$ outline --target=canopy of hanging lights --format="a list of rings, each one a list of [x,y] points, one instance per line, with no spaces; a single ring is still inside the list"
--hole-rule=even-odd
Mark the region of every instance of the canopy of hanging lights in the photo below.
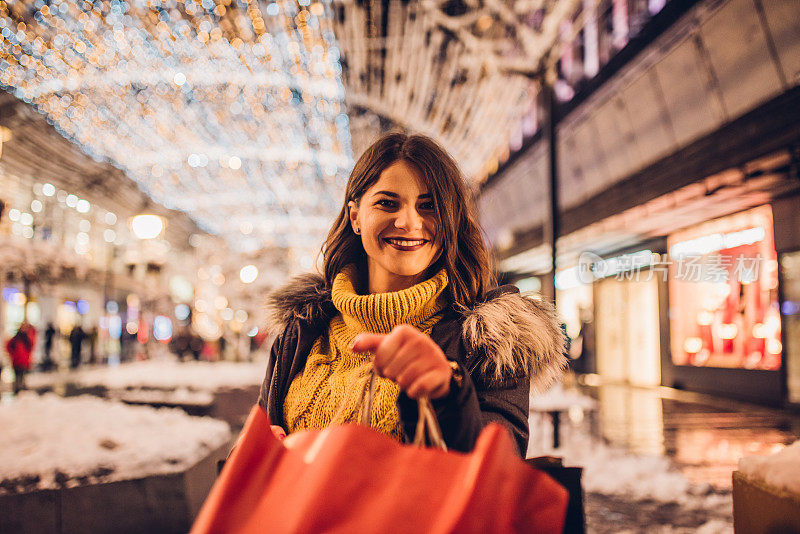
[[[228,237],[233,248],[247,253],[267,246],[309,251],[318,248],[339,204],[343,182],[352,164],[348,118],[345,112],[339,52],[335,44],[329,6],[314,0],[259,2],[252,0],[192,0],[66,1],[21,0],[0,2],[0,84],[34,106],[62,133],[98,160],[107,160],[124,170],[158,203],[188,212],[205,229]]]
[[[537,128],[536,101],[544,72],[556,62],[559,40],[569,28],[565,24],[585,4],[595,5],[598,0],[428,0],[418,1],[334,0],[334,29],[342,55],[343,77],[351,120],[354,151],[358,153],[372,141],[376,130],[397,127],[434,136],[454,155],[468,179],[477,184],[495,170],[510,151],[520,149],[524,138],[533,134]]]
[[[542,73],[552,64],[563,23],[587,0],[431,0],[406,2],[397,0],[47,0],[0,0],[0,85],[37,108],[63,134],[96,159],[108,161],[125,171],[158,203],[187,212],[205,229],[228,238],[232,249],[248,254],[263,250],[289,251],[290,263],[307,267],[338,207],[345,178],[354,161],[351,140],[359,153],[383,130],[396,127],[435,136],[455,156],[468,178],[477,184],[536,129],[536,97]]]

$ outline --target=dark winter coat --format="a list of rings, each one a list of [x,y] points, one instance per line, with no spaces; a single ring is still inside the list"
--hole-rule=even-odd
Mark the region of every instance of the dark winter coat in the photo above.
[[[453,305],[444,309],[442,319],[432,328],[431,337],[442,349],[448,359],[458,363],[464,376],[460,386],[453,379],[448,396],[432,401],[448,448],[462,451],[471,451],[483,426],[490,422],[499,422],[506,426],[515,439],[521,454],[525,453],[528,437],[529,389],[540,390],[546,387],[563,372],[567,361],[564,352],[565,338],[551,306],[523,297],[514,286],[504,286],[490,292],[485,300],[466,310],[457,311]],[[280,332],[272,347],[266,375],[259,396],[259,403],[266,411],[272,423],[284,427],[283,404],[292,379],[304,369],[313,342],[327,332],[330,320],[338,314],[331,300],[331,294],[320,275],[302,275],[271,295],[270,302],[273,323]],[[406,437],[413,438],[417,417],[417,403],[401,392],[397,402]]]

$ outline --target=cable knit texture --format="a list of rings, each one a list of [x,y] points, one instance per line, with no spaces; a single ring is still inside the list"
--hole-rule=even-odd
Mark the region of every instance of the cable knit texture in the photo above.
[[[355,272],[353,266],[349,266],[335,277],[331,290],[332,302],[339,314],[331,320],[327,333],[315,341],[304,368],[291,382],[284,404],[284,417],[289,433],[309,428],[325,428],[328,424],[359,421],[362,393],[371,371],[371,353],[355,354],[350,349],[350,345],[357,334],[364,332],[389,333],[397,324],[410,324],[428,335],[441,317],[440,313],[445,304],[442,294],[448,283],[448,277],[444,270],[433,277],[407,289],[395,292],[359,295],[354,288]],[[378,378],[370,423],[371,428],[400,439],[402,435],[402,428],[396,403],[400,388],[388,379]]]

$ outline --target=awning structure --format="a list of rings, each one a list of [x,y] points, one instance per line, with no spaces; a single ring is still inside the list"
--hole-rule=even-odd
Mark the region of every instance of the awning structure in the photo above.
[[[315,248],[338,200],[336,193],[352,162],[337,52],[328,18],[321,3],[305,8],[294,3],[261,5],[242,3],[217,3],[205,2],[16,2],[1,10],[3,56],[0,81],[18,97],[35,105],[62,134],[82,146],[91,156],[112,161],[136,181],[156,202],[188,212],[206,230],[224,235],[242,252],[267,246]]]
[[[126,218],[144,211],[154,213],[169,219],[165,237],[175,243],[185,242],[190,234],[202,232],[188,215],[167,209],[152,200],[121,170],[106,162],[99,162],[89,157],[76,145],[58,135],[42,116],[29,106],[7,93],[0,92],[0,114],[3,126],[9,132],[8,139],[4,142],[0,165],[4,185],[8,186],[16,181],[14,177],[28,181],[53,182],[70,192],[80,192],[82,196],[93,204],[101,204],[121,218]]]
[[[508,156],[509,151],[520,148],[523,138],[532,135],[537,127],[536,102],[542,76],[557,58],[552,53],[562,33],[562,22],[569,19],[581,4],[580,0],[522,0],[508,1],[429,0],[421,2],[334,2],[334,28],[343,57],[343,79],[351,119],[354,153],[359,153],[374,136],[374,131],[382,124],[424,133],[435,137],[455,156],[467,178],[474,183],[480,182]]]

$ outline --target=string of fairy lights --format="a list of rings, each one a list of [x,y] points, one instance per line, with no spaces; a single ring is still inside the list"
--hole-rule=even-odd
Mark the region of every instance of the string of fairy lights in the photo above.
[[[67,1],[0,1],[0,85],[34,106],[64,135],[81,145],[94,158],[107,160],[124,170],[157,202],[189,213],[206,230],[228,237],[233,248],[246,252],[269,246],[310,250],[318,247],[339,203],[342,186],[352,164],[348,118],[345,112],[339,55],[332,29],[330,6],[315,0],[261,2],[253,0],[139,0]]]

